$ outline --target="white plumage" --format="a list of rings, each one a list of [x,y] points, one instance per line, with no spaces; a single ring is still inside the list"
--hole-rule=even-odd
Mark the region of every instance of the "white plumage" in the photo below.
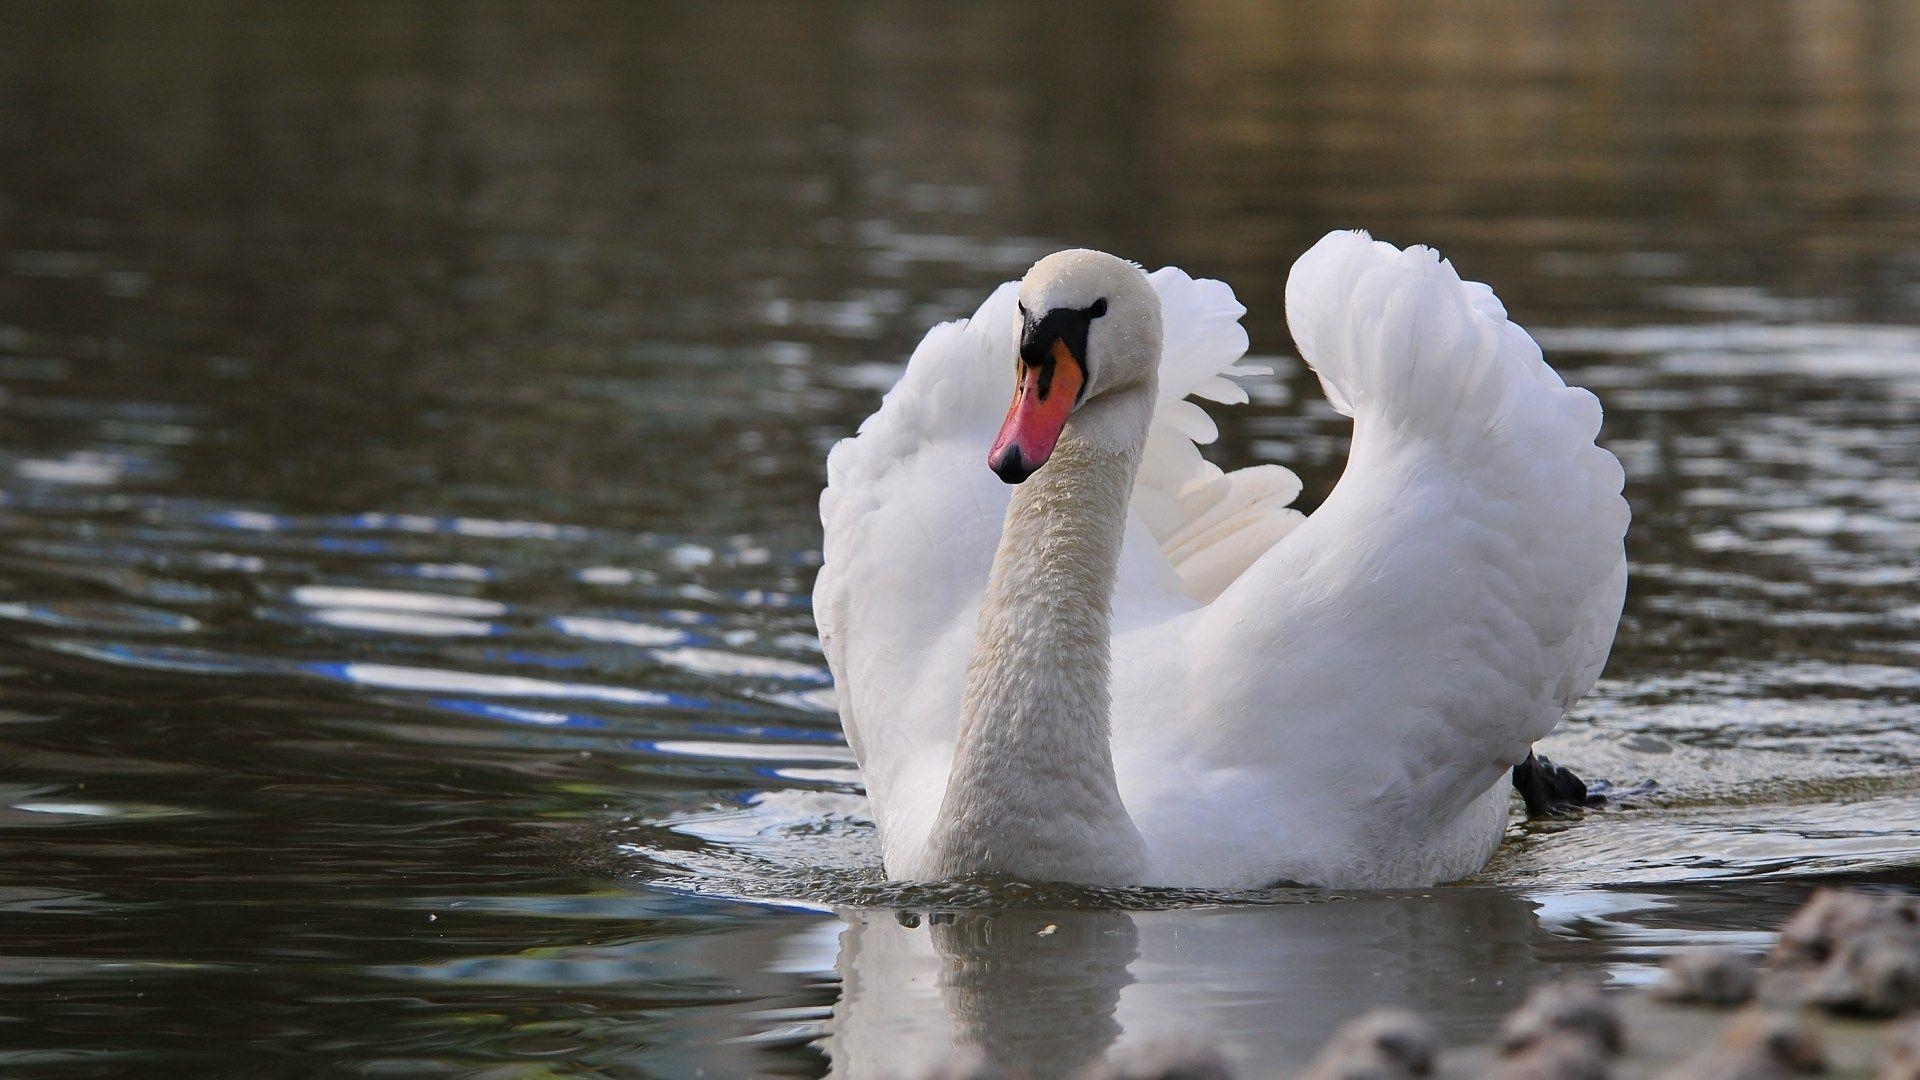
[[[1602,410],[1588,391],[1566,386],[1486,286],[1464,281],[1434,253],[1337,231],[1299,258],[1288,280],[1286,312],[1296,340],[1335,408],[1355,419],[1351,460],[1327,502],[1307,518],[1289,508],[1299,482],[1275,464],[1223,473],[1198,453],[1218,432],[1194,397],[1230,404],[1247,400],[1236,379],[1266,372],[1238,363],[1248,343],[1231,289],[1166,268],[1150,276],[1165,328],[1157,400],[1127,517],[1112,605],[1111,751],[1118,792],[1147,849],[1141,884],[1246,888],[1282,881],[1345,887],[1424,885],[1477,871],[1498,844],[1508,816],[1506,774],[1592,684],[1608,654],[1624,594],[1626,509],[1618,461],[1594,443]],[[932,329],[877,412],[831,452],[822,509],[826,548],[814,602],[845,728],[863,770],[890,874],[920,872],[954,759],[970,652],[1011,491],[983,463],[1009,392],[1017,287],[996,290],[972,318]]]

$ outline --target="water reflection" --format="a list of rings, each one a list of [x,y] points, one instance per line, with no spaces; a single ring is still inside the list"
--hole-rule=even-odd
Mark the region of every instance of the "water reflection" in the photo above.
[[[1138,957],[1138,935],[1132,916],[1121,912],[1012,912],[891,916],[883,912],[851,913],[842,940],[839,968],[843,989],[826,1049],[841,1075],[876,1075],[907,1061],[937,1061],[954,1052],[974,1051],[987,1063],[1016,1075],[1069,1075],[1100,1058],[1123,1030],[1115,1014],[1123,988],[1135,981],[1128,968]]]
[[[1144,912],[1019,910],[905,915],[876,910],[847,912],[838,966],[843,988],[825,1047],[839,1076],[879,1076],[967,1049],[1018,1075],[1064,1076],[1112,1051],[1160,1035],[1185,1035],[1225,1048],[1250,1074],[1304,1064],[1342,1021],[1379,1004],[1446,1014],[1451,1042],[1480,1037],[1535,984],[1564,968],[1539,952],[1544,938],[1534,899],[1504,890],[1451,889],[1413,895],[1378,895],[1240,907]]]

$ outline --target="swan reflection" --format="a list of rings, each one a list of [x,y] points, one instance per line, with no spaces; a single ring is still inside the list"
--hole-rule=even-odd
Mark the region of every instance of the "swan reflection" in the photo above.
[[[1270,905],[1137,912],[1002,910],[912,915],[883,910],[845,910],[837,966],[843,988],[825,1044],[836,1077],[907,1076],[957,1052],[974,1055],[1012,1075],[1063,1076],[1154,1036],[1175,1035],[1213,1042],[1249,1075],[1306,1063],[1340,1023],[1374,1006],[1401,1006],[1435,1017],[1449,1043],[1482,1035],[1535,984],[1556,974],[1551,937],[1539,925],[1536,900],[1506,890],[1453,888],[1421,895],[1375,894]]]

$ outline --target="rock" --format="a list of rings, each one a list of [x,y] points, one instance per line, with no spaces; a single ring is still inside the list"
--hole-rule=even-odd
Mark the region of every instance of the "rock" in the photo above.
[[[1370,1012],[1342,1026],[1308,1069],[1304,1080],[1400,1080],[1432,1076],[1438,1041],[1429,1023],[1416,1015],[1400,1010],[1383,1009]]]
[[[1920,899],[1910,895],[1823,887],[1815,892],[1806,904],[1783,926],[1780,938],[1769,959],[1777,967],[1809,967],[1827,963],[1845,941],[1874,930],[1920,932]]]
[[[1617,1011],[1597,988],[1578,982],[1541,987],[1530,994],[1523,1006],[1508,1017],[1500,1029],[1499,1044],[1502,1055],[1516,1056],[1551,1035],[1561,1033],[1589,1040],[1603,1056],[1612,1057],[1621,1051],[1625,1041]]]
[[[1910,1019],[1890,1028],[1883,1042],[1883,1058],[1875,1074],[1875,1080],[1920,1080],[1920,1019]]]
[[[1490,1080],[1607,1080],[1610,1074],[1606,1054],[1591,1037],[1558,1030],[1536,1039],[1516,1054],[1500,1061],[1489,1075]]]
[[[1784,1080],[1794,1076],[1824,1073],[1826,1066],[1824,1051],[1818,1038],[1796,1014],[1754,1007],[1741,1011],[1723,1030],[1717,1043],[1696,1057],[1662,1075],[1667,1080]]]
[[[1752,998],[1760,976],[1757,966],[1750,954],[1728,946],[1712,946],[1680,952],[1668,960],[1661,980],[1651,989],[1654,995],[1665,1000],[1727,1006],[1743,1004]]]
[[[1107,1061],[1081,1073],[1081,1080],[1233,1080],[1233,1072],[1223,1056],[1209,1044],[1178,1036],[1153,1036],[1136,1045],[1116,1050]]]
[[[1841,940],[1833,954],[1807,987],[1808,1001],[1834,1012],[1872,1016],[1891,1016],[1920,1005],[1920,932],[1911,927],[1879,926]]]

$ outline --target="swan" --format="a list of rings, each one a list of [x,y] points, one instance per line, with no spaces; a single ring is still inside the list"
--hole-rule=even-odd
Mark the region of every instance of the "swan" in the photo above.
[[[829,452],[821,510],[825,541],[813,605],[845,732],[862,772],[889,878],[931,881],[980,874],[1093,885],[1252,888],[1282,882],[1344,888],[1424,886],[1469,875],[1490,859],[1509,821],[1507,776],[1594,682],[1610,651],[1625,592],[1623,470],[1595,441],[1602,410],[1591,392],[1565,384],[1487,286],[1465,280],[1435,252],[1344,231],[1327,235],[1294,263],[1284,292],[1291,333],[1333,407],[1353,419],[1352,451],[1340,482],[1311,516],[1291,508],[1300,482],[1273,463],[1223,473],[1198,452],[1218,431],[1197,399],[1246,402],[1242,379],[1271,373],[1244,362],[1243,309],[1227,285],[1085,249],[1053,253],[992,294],[972,317],[930,330],[875,413]]]

